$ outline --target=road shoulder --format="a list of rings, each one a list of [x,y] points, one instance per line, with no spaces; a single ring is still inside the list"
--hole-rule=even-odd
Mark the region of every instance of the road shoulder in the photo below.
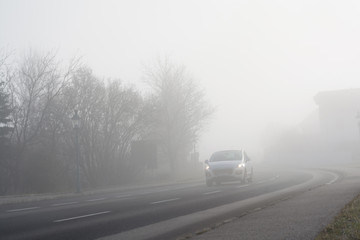
[[[228,240],[239,239],[239,235],[243,239],[314,239],[319,232],[330,223],[346,204],[352,200],[359,192],[358,183],[360,179],[360,175],[358,169],[345,169],[346,175],[344,178],[332,183],[306,191],[292,198],[278,202],[259,211],[254,211],[244,216],[235,218],[231,221],[216,228],[198,235],[192,237],[191,239],[201,240],[224,239]]]

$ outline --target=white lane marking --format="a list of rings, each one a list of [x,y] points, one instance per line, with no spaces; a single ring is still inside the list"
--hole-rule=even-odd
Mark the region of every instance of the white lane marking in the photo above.
[[[61,206],[75,204],[79,202],[64,202],[66,203],[61,203],[53,204],[50,206]]]
[[[98,198],[96,199],[91,199],[87,200],[88,202],[99,201],[107,199],[105,198]]]
[[[169,188],[161,189],[153,192],[158,192],[171,191],[185,189],[189,187],[174,187],[173,188]]]
[[[101,212],[90,214],[79,216],[63,219],[55,220],[53,222],[57,223],[67,221],[79,219],[88,217],[100,215],[105,214],[111,212],[109,211],[104,211],[102,212]]]
[[[30,207],[28,208],[17,209],[7,210],[7,212],[14,212],[23,211],[37,209],[40,207]]]
[[[237,188],[241,188],[251,186],[247,184],[248,185],[243,185],[237,186]]]
[[[156,204],[169,202],[178,200],[181,198],[172,198],[174,199],[170,199],[154,202],[150,203],[152,204]]]
[[[215,191],[203,193],[203,195],[208,195],[218,193],[222,191],[219,190],[217,190]]]
[[[267,183],[265,182],[273,181],[279,178],[281,176],[277,175],[276,176],[269,179],[256,182],[258,184]]]
[[[156,193],[168,191],[172,191],[184,189],[188,188],[186,187],[173,187],[171,188],[167,188],[163,189],[153,190],[147,191],[140,194],[137,195],[140,195],[151,194]]]
[[[334,179],[327,183],[325,184],[330,185],[334,183],[339,179],[339,175],[331,174],[336,177]]]
[[[279,175],[276,175],[275,177],[268,179],[271,181],[273,181],[279,178]]]

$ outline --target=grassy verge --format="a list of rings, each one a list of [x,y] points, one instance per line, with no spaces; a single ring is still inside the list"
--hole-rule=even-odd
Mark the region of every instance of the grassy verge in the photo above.
[[[340,240],[360,239],[360,195],[359,195],[344,207],[344,208],[326,228],[319,233],[315,240]]]

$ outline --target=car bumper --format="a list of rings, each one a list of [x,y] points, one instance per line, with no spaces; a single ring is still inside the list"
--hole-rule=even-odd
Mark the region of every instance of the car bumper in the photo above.
[[[205,172],[205,176],[207,181],[234,181],[241,180],[243,179],[243,175],[244,169],[240,168],[235,168],[237,169],[226,169],[210,170],[206,170]]]

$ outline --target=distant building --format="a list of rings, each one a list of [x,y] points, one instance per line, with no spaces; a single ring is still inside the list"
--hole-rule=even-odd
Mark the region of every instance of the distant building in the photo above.
[[[357,113],[360,112],[360,89],[343,89],[345,90],[327,91],[319,92],[314,98],[315,101],[319,108],[319,122],[320,138],[327,145],[326,149],[330,149],[327,156],[332,159],[352,160],[358,157],[360,145],[360,138],[358,124]]]

